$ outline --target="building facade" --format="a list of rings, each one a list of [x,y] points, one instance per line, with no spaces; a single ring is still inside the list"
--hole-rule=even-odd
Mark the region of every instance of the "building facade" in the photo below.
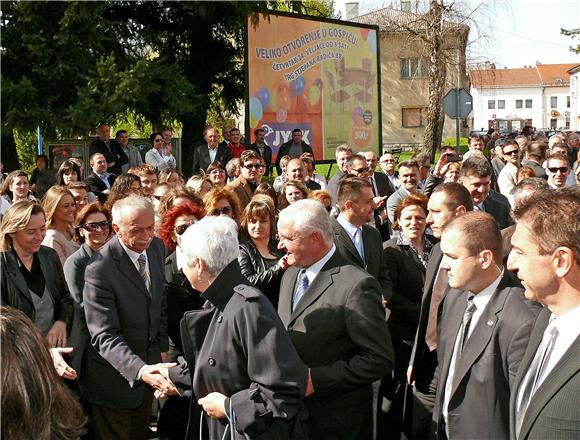
[[[568,74],[570,75],[570,128],[577,131],[580,130],[580,64],[579,64],[568,70]]]

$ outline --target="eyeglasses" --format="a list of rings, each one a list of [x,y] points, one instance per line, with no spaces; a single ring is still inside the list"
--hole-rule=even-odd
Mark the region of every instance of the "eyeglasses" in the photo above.
[[[245,167],[243,168],[250,169],[256,169],[256,170],[261,168],[263,166],[260,164],[248,164],[243,166]]]
[[[364,168],[354,169],[351,170],[357,173],[369,172],[369,168],[367,167]]]
[[[214,209],[211,213],[212,216],[227,215],[228,215],[232,212],[232,208],[229,206],[227,206],[223,208],[218,208]]]
[[[519,154],[519,150],[511,150],[513,151],[505,152],[504,153],[504,154],[509,156],[510,155]]]
[[[174,228],[175,233],[180,236],[184,234],[185,232],[193,223],[189,224],[182,224]]]
[[[551,173],[556,174],[558,171],[563,174],[567,172],[568,171],[568,167],[549,167],[547,168]]]
[[[110,222],[108,221],[103,221],[99,222],[95,222],[87,223],[77,226],[80,228],[82,228],[89,232],[94,232],[99,230],[104,231],[109,230],[111,226]]]
[[[210,171],[210,174],[225,174],[225,170],[224,170],[220,168],[216,169],[214,169]]]

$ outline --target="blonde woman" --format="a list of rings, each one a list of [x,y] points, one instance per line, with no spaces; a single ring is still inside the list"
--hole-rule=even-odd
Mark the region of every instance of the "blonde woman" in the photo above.
[[[62,266],[67,258],[79,249],[80,245],[75,238],[74,223],[76,212],[76,206],[73,194],[66,187],[58,186],[54,186],[47,191],[41,203],[46,215],[46,235],[43,240],[42,244],[55,250],[59,257]]]

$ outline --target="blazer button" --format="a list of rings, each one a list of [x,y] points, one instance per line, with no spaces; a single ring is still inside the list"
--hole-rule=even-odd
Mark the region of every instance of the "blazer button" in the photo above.
[[[209,365],[213,367],[214,365],[215,367],[216,362],[213,358],[209,358],[208,361]]]
[[[217,323],[222,323],[223,319],[223,316],[221,315],[219,315],[217,321],[219,322]]]

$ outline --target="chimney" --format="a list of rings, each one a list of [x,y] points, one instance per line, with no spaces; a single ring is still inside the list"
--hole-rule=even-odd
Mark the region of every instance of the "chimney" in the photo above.
[[[359,3],[357,2],[350,2],[345,4],[346,18],[347,21],[350,20],[359,15]]]

